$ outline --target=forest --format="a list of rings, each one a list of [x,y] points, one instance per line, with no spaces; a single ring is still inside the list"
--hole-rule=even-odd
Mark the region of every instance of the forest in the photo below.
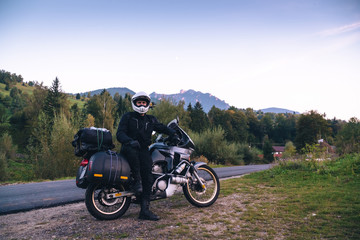
[[[116,93],[113,97],[104,89],[100,94],[84,96],[64,93],[61,88],[60,80],[56,77],[49,88],[41,83],[31,81],[25,83],[21,75],[0,70],[0,181],[31,181],[37,179],[52,179],[64,177],[75,176],[77,168],[81,159],[75,156],[71,142],[79,129],[92,126],[109,129],[112,133],[116,151],[120,151],[121,146],[114,137],[122,115],[131,110],[131,96],[127,93],[124,97]],[[148,114],[156,116],[160,122],[167,124],[170,120],[179,117],[181,127],[190,134],[196,145],[193,157],[213,164],[234,165],[269,163],[274,161],[272,146],[285,146],[284,157],[296,157],[305,155],[310,152],[319,152],[318,140],[323,139],[335,148],[337,156],[355,152],[360,152],[360,120],[354,117],[347,121],[336,119],[326,119],[326,115],[313,110],[302,114],[285,114],[265,113],[248,108],[242,110],[232,106],[226,110],[221,110],[213,106],[209,113],[204,112],[201,103],[185,106],[184,102],[174,103],[169,99],[158,102],[154,102]]]

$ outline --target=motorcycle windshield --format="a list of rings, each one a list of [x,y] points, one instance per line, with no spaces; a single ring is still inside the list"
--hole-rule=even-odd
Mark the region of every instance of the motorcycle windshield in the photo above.
[[[194,143],[188,134],[180,127],[179,128],[178,121],[175,119],[168,124],[168,128],[169,127],[175,130],[179,136],[181,140],[179,144],[178,143],[178,147],[189,148],[193,149],[195,148],[195,144]]]

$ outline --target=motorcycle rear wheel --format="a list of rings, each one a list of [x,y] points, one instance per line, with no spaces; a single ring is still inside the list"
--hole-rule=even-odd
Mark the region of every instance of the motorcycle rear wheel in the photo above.
[[[105,195],[109,193],[117,192],[121,191],[125,191],[125,187],[121,185],[113,186],[107,186],[100,183],[91,183],[88,187],[85,194],[85,200],[86,206],[90,214],[96,218],[100,220],[113,220],[118,218],[122,216],[126,212],[130,205],[131,201],[131,197],[123,197],[110,199],[106,199]]]
[[[213,169],[206,165],[202,165],[197,169],[197,173],[201,179],[205,186],[205,190],[197,180],[193,173],[188,180],[187,184],[183,186],[183,191],[186,198],[189,202],[195,206],[200,207],[207,207],[213,204],[217,199],[220,192],[220,184],[219,179],[217,175]]]

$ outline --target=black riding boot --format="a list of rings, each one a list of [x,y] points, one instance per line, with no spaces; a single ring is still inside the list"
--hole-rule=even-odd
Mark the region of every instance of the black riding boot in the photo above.
[[[135,176],[134,174],[134,180],[133,189],[135,193],[136,196],[142,195],[141,194],[143,191],[142,183],[140,174],[136,174]]]
[[[139,215],[139,219],[155,221],[158,221],[160,218],[149,210],[149,207],[150,201],[145,199],[142,199],[141,204],[141,210]]]

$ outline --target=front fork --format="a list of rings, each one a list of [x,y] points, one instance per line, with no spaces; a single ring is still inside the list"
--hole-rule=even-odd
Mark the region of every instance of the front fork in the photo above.
[[[201,186],[202,190],[206,190],[206,187],[204,182],[198,174],[197,169],[201,166],[206,165],[206,163],[202,162],[195,162],[197,163],[191,164],[191,171],[192,173],[195,177],[197,181],[197,183]]]

